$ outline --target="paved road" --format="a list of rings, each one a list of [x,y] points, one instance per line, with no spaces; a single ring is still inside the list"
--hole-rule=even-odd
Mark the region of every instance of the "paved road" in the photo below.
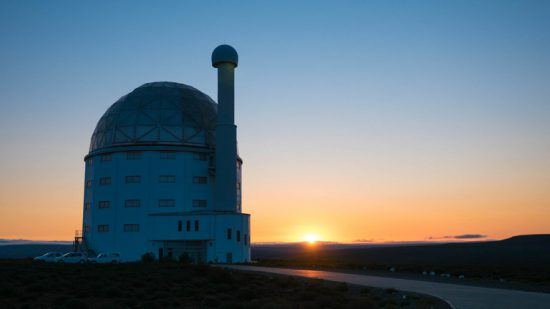
[[[431,295],[444,300],[451,304],[454,308],[461,309],[487,309],[496,308],[500,309],[513,308],[527,309],[550,308],[550,294],[490,288],[415,280],[402,279],[322,271],[249,266],[231,265],[225,267],[241,270],[263,272],[322,279],[360,285],[383,288],[394,288],[400,290],[421,293]]]

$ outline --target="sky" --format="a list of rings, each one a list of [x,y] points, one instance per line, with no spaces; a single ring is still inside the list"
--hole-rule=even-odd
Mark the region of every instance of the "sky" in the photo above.
[[[244,160],[243,183],[243,210],[252,214],[252,242],[297,241],[314,238],[342,242],[367,241],[379,242],[448,239],[458,235],[477,235],[495,240],[519,234],[550,233],[550,1],[93,1],[0,1],[0,237],[68,241],[81,226],[85,155],[96,123],[110,104],[142,84],[153,81],[175,81],[190,84],[216,99],[216,72],[210,64],[211,51],[219,44],[228,43],[238,50],[240,59],[236,74],[236,120],[238,127],[239,151]]]

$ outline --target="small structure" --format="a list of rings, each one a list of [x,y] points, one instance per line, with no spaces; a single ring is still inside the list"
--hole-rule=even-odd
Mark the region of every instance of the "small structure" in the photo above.
[[[212,262],[223,263],[246,262],[250,260],[250,215],[241,212],[241,196],[242,188],[241,173],[242,161],[237,152],[236,128],[234,120],[234,71],[238,64],[238,53],[229,45],[220,45],[212,53],[212,64],[218,71],[218,104],[202,92],[190,86],[173,82],[155,82],[142,85],[115,102],[100,119],[92,136],[89,153],[85,157],[85,188],[83,208],[83,235],[75,239],[75,245],[96,252],[119,252],[123,261],[139,260],[143,254],[151,252],[159,259],[185,256],[196,262]]]

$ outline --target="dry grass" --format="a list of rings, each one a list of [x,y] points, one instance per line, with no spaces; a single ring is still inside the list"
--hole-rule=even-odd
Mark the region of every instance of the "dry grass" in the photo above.
[[[214,307],[231,308],[446,308],[438,299],[390,290],[358,287],[320,280],[300,279],[284,276],[273,276],[229,270],[205,265],[193,266],[174,263],[137,263],[113,265],[62,265],[35,263],[28,260],[0,260],[0,308],[164,308],[175,307],[198,308]]]

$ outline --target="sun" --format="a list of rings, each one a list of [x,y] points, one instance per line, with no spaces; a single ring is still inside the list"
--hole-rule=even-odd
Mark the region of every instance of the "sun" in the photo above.
[[[304,235],[303,239],[310,244],[314,244],[319,240],[319,236],[317,234],[309,233]]]

